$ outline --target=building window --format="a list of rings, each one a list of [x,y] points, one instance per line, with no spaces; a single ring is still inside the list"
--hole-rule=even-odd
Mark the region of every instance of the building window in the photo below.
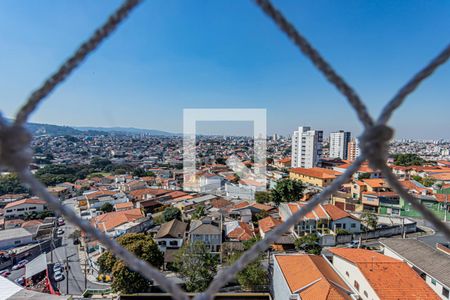
[[[359,290],[359,284],[355,279],[354,284],[354,286],[358,292]]]
[[[442,289],[442,294],[445,298],[449,298],[449,290],[444,287]]]
[[[356,224],[354,223],[352,223],[351,226],[351,228],[356,228]]]
[[[37,208],[35,207],[29,207],[28,210],[35,210]]]
[[[347,270],[345,273],[348,278],[349,276],[349,272]]]
[[[13,243],[16,245],[22,243],[20,242],[22,241],[18,240]]]
[[[170,245],[173,246],[177,246],[178,244],[178,242],[176,241],[170,241]]]
[[[24,208],[18,208],[17,211],[24,211],[26,209]]]
[[[432,284],[435,285],[436,285],[436,280],[432,278],[431,281]]]
[[[364,291],[364,295],[367,299],[368,298],[368,294],[367,291]]]
[[[9,209],[5,211],[8,213],[13,212],[11,211],[13,210]]]

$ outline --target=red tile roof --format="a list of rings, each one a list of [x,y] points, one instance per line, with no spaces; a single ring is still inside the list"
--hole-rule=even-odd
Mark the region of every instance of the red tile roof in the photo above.
[[[235,229],[228,233],[228,238],[233,239],[235,239],[241,241],[245,241],[249,240],[254,237],[255,237],[255,232],[254,234],[253,226],[244,222],[239,222],[239,226],[235,228]]]
[[[422,299],[440,299],[418,274],[404,262],[395,259],[375,252],[363,249],[337,248],[330,248],[330,252],[356,265],[379,297],[381,299],[393,300]]]
[[[107,213],[97,216],[91,220],[91,224],[101,230],[106,232],[112,230],[116,227],[126,223],[134,221],[143,217],[142,211],[138,208],[127,210]]]
[[[277,226],[283,223],[281,220],[273,218],[272,216],[268,216],[268,217],[261,219],[258,222],[259,230],[265,233],[266,233],[273,229]]]
[[[12,202],[10,202],[3,208],[6,209],[20,205],[26,204],[30,204],[45,205],[47,202],[43,200],[35,198],[26,198],[28,199],[23,199]]]
[[[328,299],[333,300],[352,299],[348,294],[344,292],[344,289],[351,293],[351,289],[347,285],[324,259],[324,257],[312,255],[300,254],[298,255],[275,255],[275,259],[279,266],[289,287],[291,293],[299,293],[301,298],[305,300]]]
[[[312,177],[323,179],[333,179],[342,174],[343,173],[339,172],[329,169],[321,168],[293,168],[288,171],[297,174]]]
[[[345,218],[351,218],[355,219],[355,217],[338,207],[334,205],[330,204],[325,204],[327,205],[323,205],[327,213],[331,218],[334,221],[339,220]]]

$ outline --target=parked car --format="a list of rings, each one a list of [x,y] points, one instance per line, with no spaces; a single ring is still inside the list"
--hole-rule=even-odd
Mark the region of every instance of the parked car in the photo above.
[[[7,277],[12,273],[7,269],[8,270],[4,270],[0,271],[0,276]]]
[[[25,267],[25,266],[28,262],[28,260],[24,259],[26,260],[22,260],[17,263],[17,264],[12,267],[12,270],[17,270],[22,268]]]
[[[58,282],[64,280],[65,277],[64,276],[61,272],[56,272],[54,275],[54,280]]]
[[[59,235],[64,234],[64,230],[60,228],[57,230],[57,234]]]
[[[55,272],[56,274],[57,271],[62,272],[63,267],[62,264],[58,263],[55,263],[53,267],[53,272]]]
[[[357,248],[359,244],[359,241],[358,240],[354,240],[350,242],[345,245],[349,248]]]
[[[64,219],[60,218],[59,218],[57,222],[58,226],[62,226],[66,224],[65,223]]]
[[[15,281],[15,283],[17,283],[19,285],[23,286],[25,283],[25,278],[23,277],[19,277],[21,278],[17,278]]]

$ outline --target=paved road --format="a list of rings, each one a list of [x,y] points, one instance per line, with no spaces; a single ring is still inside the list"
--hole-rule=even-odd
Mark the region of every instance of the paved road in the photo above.
[[[449,243],[450,241],[445,237],[443,233],[436,231],[435,234],[422,237],[418,237],[418,239],[432,247],[435,248],[437,242],[438,243]],[[436,230],[432,224],[429,221],[421,219],[415,219],[415,220],[419,226],[424,226],[434,229],[432,230]],[[450,226],[450,222],[448,220],[446,225]]]
[[[73,245],[73,240],[67,237],[78,228],[68,223],[60,228],[64,230],[62,246],[53,250],[53,262],[59,262],[65,264],[67,258],[69,266],[68,273],[64,272],[65,279],[62,281],[57,283],[58,288],[62,294],[81,295],[85,290],[85,277],[80,265],[77,245]],[[87,281],[87,287],[95,289],[104,289],[108,286],[97,284]],[[75,199],[69,199],[64,202],[65,205],[69,205],[73,208],[75,203]],[[51,260],[51,254],[47,253],[47,258],[50,263]]]

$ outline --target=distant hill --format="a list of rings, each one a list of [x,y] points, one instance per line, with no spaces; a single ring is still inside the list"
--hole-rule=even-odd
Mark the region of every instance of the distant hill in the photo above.
[[[144,129],[135,128],[119,127],[76,127],[56,125],[39,123],[26,123],[26,128],[34,135],[51,135],[55,136],[70,135],[91,135],[124,134],[143,134],[159,136],[175,136],[179,135],[179,134],[162,131],[158,130]],[[7,122],[12,122],[12,119],[7,119]]]
[[[82,131],[87,131],[89,130],[94,131],[98,131],[112,133],[117,133],[138,134],[143,134],[159,136],[175,136],[180,134],[163,131],[150,129],[144,129],[129,127],[73,127],[76,129]]]

